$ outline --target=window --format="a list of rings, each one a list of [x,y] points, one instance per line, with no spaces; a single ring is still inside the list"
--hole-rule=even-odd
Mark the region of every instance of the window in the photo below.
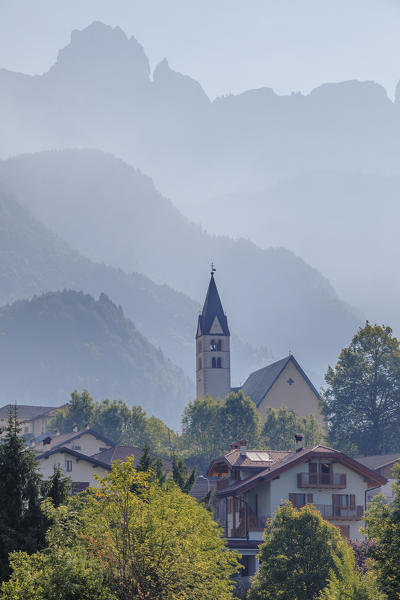
[[[222,342],[220,339],[217,344],[217,350],[220,351],[222,350]]]
[[[222,368],[222,361],[220,357],[218,358],[217,359],[217,368]]]
[[[201,370],[202,368],[202,361],[200,358],[198,361],[198,370]]]
[[[290,386],[293,385],[294,381],[291,377],[287,380],[287,382]]]
[[[74,450],[80,451],[81,450],[81,446],[79,445],[73,445],[72,448]]]
[[[289,500],[295,508],[300,508],[304,506],[309,503],[313,503],[313,494],[289,493]]]
[[[66,460],[65,463],[65,471],[68,472],[72,472],[72,460]]]
[[[352,516],[356,513],[355,498],[355,494],[346,495],[348,494],[333,494],[332,496],[333,516]]]
[[[29,433],[29,425],[25,425],[24,428],[24,433]]]
[[[216,351],[217,349],[217,345],[215,341],[216,340],[212,340],[210,343],[210,350],[212,351]]]
[[[212,359],[212,368],[216,368],[217,364],[216,358],[214,356]]]
[[[227,512],[230,513],[232,512],[232,500],[233,499],[229,498],[227,500]]]

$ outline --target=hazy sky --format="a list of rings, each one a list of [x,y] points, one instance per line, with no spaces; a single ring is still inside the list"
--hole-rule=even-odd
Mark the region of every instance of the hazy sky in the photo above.
[[[96,19],[111,25],[120,25],[129,35],[133,35],[143,44],[153,66],[166,56],[174,69],[189,74],[200,82],[211,97],[261,86],[270,86],[280,93],[300,90],[306,92],[323,82],[350,79],[371,79],[383,84],[391,96],[400,77],[400,0],[114,0],[0,0],[0,67],[31,73],[42,73],[54,62],[58,49],[67,45],[71,29],[83,28]]]

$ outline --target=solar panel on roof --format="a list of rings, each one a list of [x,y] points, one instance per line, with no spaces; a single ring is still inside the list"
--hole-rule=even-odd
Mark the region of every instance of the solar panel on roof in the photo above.
[[[267,452],[253,451],[247,451],[246,455],[251,461],[256,462],[266,462],[273,461]]]

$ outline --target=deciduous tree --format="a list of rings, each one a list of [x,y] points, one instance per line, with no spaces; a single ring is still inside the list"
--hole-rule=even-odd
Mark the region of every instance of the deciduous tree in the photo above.
[[[322,407],[328,423],[329,436],[333,445],[347,452],[359,454],[381,454],[398,450],[400,446],[400,439],[398,433],[400,425],[400,348],[398,340],[393,335],[390,327],[371,326],[367,321],[365,327],[361,328],[353,338],[348,348],[344,348],[334,369],[329,367],[325,379],[328,386],[322,397]]]

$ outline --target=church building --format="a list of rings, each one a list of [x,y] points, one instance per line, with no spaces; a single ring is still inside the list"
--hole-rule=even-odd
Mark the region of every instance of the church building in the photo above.
[[[206,395],[216,398],[225,398],[230,392],[242,389],[246,396],[252,399],[260,413],[264,417],[266,407],[280,408],[284,404],[291,410],[295,410],[299,416],[309,416],[313,413],[318,420],[322,422],[319,406],[319,393],[292,354],[250,374],[241,388],[231,388],[230,349],[230,334],[227,317],[224,312],[214,277],[215,270],[212,266],[211,277],[202,312],[199,316],[196,337],[196,381],[197,397],[201,399]]]

